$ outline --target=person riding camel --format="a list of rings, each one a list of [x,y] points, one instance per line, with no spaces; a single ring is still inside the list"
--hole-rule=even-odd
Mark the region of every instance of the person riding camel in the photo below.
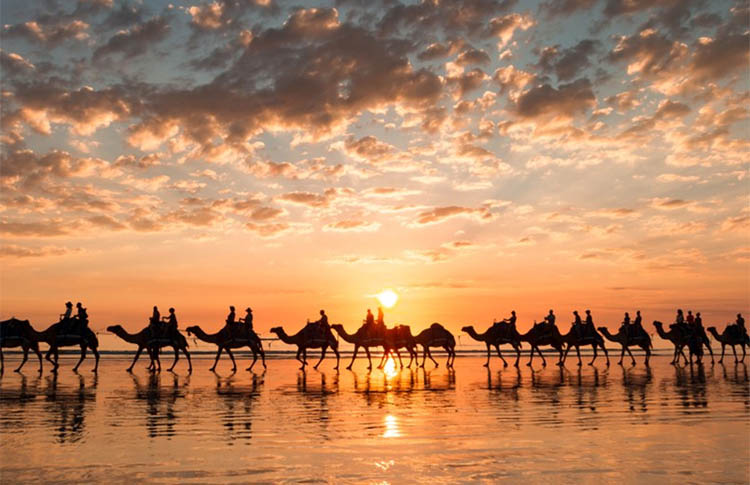
[[[327,335],[330,330],[330,326],[328,322],[328,318],[324,310],[320,309],[320,315],[321,315],[320,319],[313,323],[318,326],[319,335],[321,339],[325,339]]]
[[[152,315],[149,319],[149,324],[148,328],[151,338],[157,338],[161,333],[161,318],[160,313],[157,306],[153,306],[153,310]]]
[[[61,322],[60,327],[63,330],[67,331],[71,325],[71,321],[72,311],[73,306],[72,302],[68,301],[65,304],[66,309],[64,313],[60,315],[59,321]]]
[[[627,340],[631,335],[631,324],[630,317],[628,312],[625,312],[623,321],[621,324],[621,329],[624,333]]]
[[[370,309],[368,307],[367,311],[366,316],[364,323],[366,329],[370,330],[374,330],[375,322],[375,318]]]
[[[585,312],[586,313],[584,334],[589,335],[593,335],[595,329],[593,319],[591,315],[591,312],[588,308]]]
[[[686,320],[687,325],[692,326],[694,322],[694,317],[691,310],[688,310],[687,315],[685,320]]]
[[[633,322],[633,330],[634,328],[636,334],[640,333],[641,331],[646,332],[645,331],[642,326],[642,318],[640,310],[636,310],[636,317]]]
[[[509,334],[513,334],[516,330],[516,324],[517,318],[515,310],[511,310],[511,316],[505,319],[504,319],[499,323],[505,323],[509,324],[509,330],[506,335]]]
[[[254,338],[253,319],[252,309],[248,306],[245,311],[246,311],[246,316],[239,319],[243,328],[245,336],[247,337],[248,341],[252,340]]]
[[[572,322],[572,327],[578,339],[581,339],[583,335],[583,324],[580,315],[579,315],[577,310],[576,309],[573,313],[575,317],[573,324]]]
[[[229,306],[230,311],[225,320],[225,328],[227,328],[231,336],[236,337],[237,331],[235,319],[235,306]]]
[[[745,320],[740,313],[737,314],[736,324],[739,330],[741,335],[747,335],[747,331],[745,325]]]
[[[541,322],[543,333],[551,333],[555,325],[556,316],[554,314],[552,309],[550,309],[548,315],[544,317],[542,324]]]
[[[378,314],[376,322],[380,327],[384,327],[385,326],[384,321],[384,315],[382,307],[378,307]]]
[[[88,327],[89,320],[88,319],[87,309],[83,306],[81,302],[77,302],[76,306],[77,310],[77,313],[75,317],[76,326],[75,330],[77,333],[82,335]]]
[[[174,308],[170,307],[169,310],[169,316],[161,318],[166,322],[166,324],[163,329],[163,337],[171,337],[177,333],[178,323]]]

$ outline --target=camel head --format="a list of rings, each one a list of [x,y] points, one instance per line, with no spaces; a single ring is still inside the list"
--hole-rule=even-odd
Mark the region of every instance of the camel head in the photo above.
[[[596,329],[600,332],[604,333],[609,331],[609,329],[607,327],[601,326]]]
[[[466,326],[463,326],[461,329],[462,332],[468,333],[474,330],[474,327],[470,325]]]
[[[186,327],[186,332],[188,336],[192,336],[192,334],[196,333],[196,331],[198,327],[196,326],[190,326]]]
[[[662,322],[658,321],[655,320],[653,323],[654,326],[658,328],[662,328],[663,326]]]
[[[121,325],[117,324],[116,325],[112,325],[107,327],[106,330],[111,333],[115,333],[123,330],[123,328]]]
[[[270,332],[273,333],[278,334],[282,332],[284,332],[283,328],[279,326],[280,327],[274,327],[270,329]]]
[[[344,328],[342,324],[331,324],[330,327],[335,330],[340,331],[344,330]]]

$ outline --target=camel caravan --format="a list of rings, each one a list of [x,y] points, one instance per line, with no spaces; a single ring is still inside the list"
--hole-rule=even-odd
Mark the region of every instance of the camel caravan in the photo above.
[[[346,368],[351,369],[361,348],[366,353],[369,369],[373,368],[371,349],[383,348],[377,369],[382,369],[389,357],[402,368],[416,365],[423,368],[428,357],[437,368],[439,363],[432,357],[431,349],[443,349],[447,356],[446,367],[452,370],[456,355],[456,337],[437,321],[414,336],[409,325],[399,325],[389,328],[384,323],[383,310],[379,307],[377,319],[368,308],[363,324],[353,333],[348,333],[342,324],[329,324],[325,310],[320,310],[320,319],[307,324],[295,334],[290,335],[279,325],[269,330],[283,343],[297,347],[296,358],[304,371],[307,365],[307,349],[321,349],[320,358],[313,367],[317,369],[325,358],[329,348],[336,357],[335,369],[340,368],[339,338],[354,346],[351,361]],[[541,358],[543,367],[548,363],[540,347],[550,347],[558,353],[557,365],[564,366],[570,349],[575,348],[579,367],[582,363],[580,347],[592,346],[593,356],[587,365],[594,365],[601,349],[609,367],[610,362],[605,340],[617,343],[622,347],[618,364],[622,365],[626,351],[635,366],[636,362],[630,348],[636,346],[645,352],[645,365],[649,365],[652,347],[651,338],[642,325],[640,310],[632,322],[627,312],[617,333],[613,335],[607,327],[594,325],[590,310],[585,311],[585,320],[575,311],[570,330],[564,334],[556,325],[555,312],[551,311],[524,334],[517,332],[515,311],[506,319],[495,322],[481,334],[472,325],[461,328],[472,339],[485,344],[487,356],[484,366],[489,367],[493,347],[506,368],[508,364],[500,349],[500,345],[511,345],[516,355],[514,366],[518,368],[523,343],[530,345],[528,366],[532,365],[536,353]],[[73,304],[67,301],[65,311],[57,321],[41,332],[34,329],[28,321],[14,318],[0,322],[0,375],[4,370],[3,348],[22,348],[23,359],[15,371],[20,371],[27,361],[30,349],[38,356],[40,373],[44,364],[38,343],[45,342],[49,347],[44,358],[53,365],[53,373],[58,370],[59,347],[78,346],[81,350],[80,358],[72,370],[77,371],[90,348],[95,357],[94,373],[99,367],[98,337],[89,327],[87,309],[80,303],[76,304],[77,314],[73,315]],[[726,346],[731,346],[736,363],[743,362],[750,342],[743,317],[738,313],[736,323],[728,324],[721,335],[714,326],[704,329],[700,313],[684,315],[680,309],[667,332],[660,321],[652,322],[658,335],[674,345],[672,364],[701,362],[704,347],[708,349],[713,364],[714,358],[707,332],[723,346],[719,363],[723,362]],[[155,305],[148,325],[137,333],[129,333],[120,325],[108,326],[107,330],[121,339],[137,346],[135,356],[126,371],[131,372],[143,351],[147,351],[150,361],[148,370],[161,371],[159,355],[162,349],[171,348],[174,352],[174,361],[168,370],[173,371],[183,353],[188,363],[188,371],[192,371],[188,340],[179,330],[175,309],[170,307],[168,316],[162,316]],[[196,325],[185,328],[188,336],[217,346],[217,352],[210,370],[214,372],[223,351],[230,356],[233,373],[238,369],[232,350],[248,348],[253,356],[252,364],[245,370],[251,371],[260,357],[264,370],[266,365],[262,339],[254,330],[252,309],[248,307],[244,317],[236,319],[235,306],[231,306],[224,327],[216,333],[209,334]],[[401,351],[407,351],[409,358],[408,364],[404,365]],[[737,358],[736,345],[741,347],[743,357]],[[423,353],[419,363],[419,346]]]

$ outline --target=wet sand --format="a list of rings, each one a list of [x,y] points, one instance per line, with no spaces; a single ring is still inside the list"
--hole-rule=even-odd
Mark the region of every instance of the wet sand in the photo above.
[[[79,375],[72,372],[75,356],[64,356],[59,375],[37,374],[32,360],[21,375],[11,371],[19,356],[6,356],[6,373],[0,380],[0,482],[5,483],[119,483],[136,480],[142,483],[452,483],[461,482],[484,483],[748,483],[750,479],[750,387],[747,364],[726,364],[674,368],[666,356],[656,356],[648,370],[639,358],[637,367],[603,366],[578,368],[572,360],[566,367],[502,368],[496,359],[489,371],[482,366],[483,357],[458,357],[455,372],[444,369],[367,371],[363,360],[358,360],[353,371],[335,372],[329,359],[316,371],[300,372],[292,359],[274,359],[265,373],[240,371],[231,376],[228,359],[221,362],[217,374],[208,371],[213,359],[198,357],[189,376],[183,359],[173,373],[149,374],[140,361],[132,375],[126,372],[129,356],[103,356],[98,376],[90,372],[94,362],[86,360]]]

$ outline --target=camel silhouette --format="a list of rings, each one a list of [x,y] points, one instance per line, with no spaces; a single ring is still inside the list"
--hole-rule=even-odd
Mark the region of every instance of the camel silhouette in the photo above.
[[[454,335],[440,324],[435,322],[428,328],[422,331],[414,337],[417,344],[423,346],[423,360],[420,366],[422,369],[428,356],[437,368],[439,363],[433,358],[429,349],[431,347],[443,348],[448,355],[446,365],[448,368],[452,368],[455,357],[455,347],[456,343]]]
[[[730,345],[732,349],[736,363],[744,362],[746,354],[746,346],[750,347],[750,338],[746,333],[742,333],[736,325],[728,325],[722,333],[723,334],[718,334],[716,327],[708,327],[708,331],[722,346],[722,351],[721,356],[718,362],[722,364],[725,353],[725,346]],[[736,345],[740,345],[743,353],[742,359],[738,360],[735,347]]]
[[[149,369],[156,370],[158,361],[158,370],[161,370],[158,354],[159,350],[164,347],[171,347],[174,349],[175,357],[173,364],[168,370],[172,371],[176,365],[179,359],[179,352],[182,351],[185,355],[188,361],[189,367],[188,371],[192,373],[192,365],[189,353],[187,349],[188,345],[187,341],[181,333],[177,332],[174,338],[151,338],[151,333],[148,326],[135,334],[131,334],[125,330],[120,324],[107,327],[107,331],[111,332],[126,342],[138,345],[135,356],[131,364],[126,370],[131,372],[142,351],[147,348],[151,361]]]
[[[527,362],[527,366],[531,366],[533,361],[534,353],[535,349],[543,361],[543,366],[546,366],[546,360],[538,347],[543,345],[547,345],[551,346],[557,350],[559,354],[557,365],[563,366],[563,343],[558,329],[555,324],[550,325],[552,328],[547,327],[548,324],[540,323],[535,322],[532,328],[525,334],[520,334],[520,340],[528,343],[531,345],[529,362]]]
[[[408,325],[398,325],[392,328],[386,328],[384,336],[384,353],[378,368],[382,369],[386,359],[389,354],[393,357],[394,351],[399,361],[400,368],[404,368],[399,349],[404,348],[408,351],[410,358],[409,364],[405,367],[411,368],[412,362],[418,361],[418,357],[416,349],[417,344]]]
[[[598,356],[597,349],[599,346],[603,350],[606,358],[606,365],[609,366],[610,362],[607,349],[606,349],[603,337],[593,327],[589,329],[584,329],[583,333],[579,335],[572,327],[567,334],[560,336],[562,342],[567,344],[562,360],[563,365],[572,346],[575,347],[578,360],[578,366],[582,366],[581,357],[579,347],[582,346],[591,345],[593,349],[593,358],[587,365],[593,365]]]
[[[52,372],[57,372],[58,368],[59,348],[69,346],[79,346],[81,350],[81,355],[78,363],[74,366],[73,371],[76,372],[83,361],[86,357],[87,351],[90,347],[95,356],[95,366],[92,372],[97,372],[100,355],[98,351],[98,339],[93,331],[86,326],[83,335],[68,332],[64,330],[60,333],[60,328],[64,322],[56,322],[46,329],[40,332],[35,331],[32,326],[30,334],[35,341],[48,343],[49,348],[44,358],[53,364]],[[54,354],[54,360],[50,357]]]
[[[680,330],[671,327],[668,332],[664,332],[663,323],[659,321],[654,321],[653,324],[656,329],[657,333],[662,339],[670,341],[674,346],[673,360],[671,361],[671,365],[678,365],[680,356],[685,360],[685,363],[692,362],[693,353],[689,345],[689,338]],[[690,361],[685,355],[683,350],[686,346],[689,348],[690,356]]]
[[[218,349],[213,366],[209,370],[214,371],[221,355],[222,351],[225,349],[233,364],[232,372],[236,372],[237,366],[231,350],[248,346],[253,354],[253,362],[246,370],[251,371],[257,361],[258,353],[261,356],[263,368],[267,368],[265,361],[265,355],[260,340],[255,332],[251,333],[255,338],[243,338],[233,337],[229,329],[225,327],[218,332],[213,334],[208,334],[201,329],[200,326],[191,326],[186,329],[188,335],[194,334],[199,339],[205,342],[217,345]]]
[[[23,359],[19,366],[14,371],[19,372],[27,361],[29,350],[33,350],[37,356],[39,361],[39,371],[41,374],[43,367],[41,353],[39,349],[38,341],[33,338],[33,329],[28,320],[20,320],[12,317],[10,320],[0,321],[0,376],[4,371],[4,360],[2,348],[14,348],[21,347],[23,351]]]
[[[636,362],[629,348],[631,346],[638,346],[646,352],[644,364],[648,367],[651,354],[652,345],[650,336],[643,330],[637,335],[631,336],[627,338],[621,329],[617,334],[611,334],[608,328],[603,326],[598,328],[598,331],[608,340],[621,344],[622,348],[621,357],[617,364],[621,365],[626,351],[629,355],[632,361],[632,365],[635,366]]]
[[[342,324],[334,324],[330,327],[336,331],[341,338],[346,342],[354,345],[354,350],[350,364],[345,369],[351,370],[359,349],[361,347],[365,350],[368,360],[368,369],[372,369],[372,361],[370,351],[371,347],[385,347],[385,339],[384,332],[378,332],[377,329],[363,325],[353,334],[347,333]]]
[[[503,344],[511,344],[516,351],[517,357],[514,366],[518,368],[521,351],[521,342],[520,335],[510,323],[495,322],[482,334],[477,333],[473,326],[466,326],[462,327],[462,331],[466,333],[475,340],[485,343],[487,352],[487,360],[483,367],[489,367],[491,355],[491,346],[494,346],[505,367],[509,366],[502,354],[499,346]]]
[[[325,335],[322,335],[316,324],[309,324],[297,333],[291,336],[287,335],[282,326],[274,327],[270,331],[276,334],[282,342],[291,345],[295,345],[298,347],[296,359],[302,363],[301,370],[305,370],[307,364],[306,359],[307,348],[322,348],[320,360],[313,366],[316,370],[324,358],[328,347],[332,349],[336,356],[337,362],[334,370],[339,368],[340,355],[338,351],[338,343],[330,329],[327,329]]]

